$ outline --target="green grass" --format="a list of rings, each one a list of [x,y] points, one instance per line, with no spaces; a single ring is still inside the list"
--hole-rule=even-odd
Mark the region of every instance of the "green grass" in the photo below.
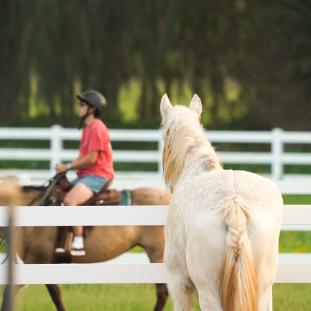
[[[285,195],[283,196],[284,204],[295,205],[300,205],[307,204],[311,205],[311,195]]]
[[[311,232],[309,231],[304,232],[300,231],[294,232],[296,231],[282,231],[280,235],[279,250],[281,252],[295,252],[300,253],[307,252],[311,252]],[[285,204],[311,204],[311,195],[284,195],[283,198]]]
[[[72,310],[79,311],[95,311],[99,310],[112,311],[139,311],[152,310],[155,303],[155,290],[153,285],[140,285],[133,284],[129,285],[63,285],[62,290],[65,305],[68,311]],[[311,284],[276,284],[273,288],[273,311],[306,311],[310,310],[311,300]],[[55,311],[55,310],[44,285],[32,285],[24,288],[20,291],[17,301],[16,311]],[[171,299],[165,307],[165,311],[173,311]],[[198,305],[194,310],[199,310]],[[1,295],[3,287],[0,287]]]
[[[311,284],[277,284],[273,286],[273,311],[309,311],[311,304],[311,294],[310,296],[311,288]]]
[[[0,253],[6,252],[5,251],[6,247],[5,249],[5,243],[3,243],[3,240],[0,240]]]
[[[295,253],[304,253],[308,252],[311,253],[311,232],[291,231],[282,231],[280,235],[279,246],[279,251],[282,253],[286,253],[290,252]]]
[[[67,310],[84,311],[95,311],[99,310],[112,311],[139,311],[152,310],[155,303],[155,289],[153,285],[138,285],[134,284],[128,285],[90,285],[62,285],[64,302]],[[22,289],[18,295],[16,311],[55,311],[52,303],[48,295],[47,289],[42,285],[32,285]],[[165,310],[172,310],[172,305],[170,301]],[[2,295],[2,286],[0,289]]]

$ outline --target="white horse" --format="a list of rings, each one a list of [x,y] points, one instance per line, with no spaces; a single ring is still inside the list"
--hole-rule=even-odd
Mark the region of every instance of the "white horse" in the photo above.
[[[278,257],[278,242],[283,211],[283,201],[279,190],[271,181],[258,175],[244,171],[223,170],[212,146],[206,138],[199,120],[202,109],[201,101],[195,94],[188,108],[171,105],[168,96],[164,95],[161,102],[161,109],[164,143],[163,158],[164,178],[172,193],[166,228],[165,253],[164,259],[169,276],[168,286],[174,302],[174,310],[192,310],[192,294],[196,289],[201,310],[250,311],[267,311],[269,307],[270,294],[277,267]]]

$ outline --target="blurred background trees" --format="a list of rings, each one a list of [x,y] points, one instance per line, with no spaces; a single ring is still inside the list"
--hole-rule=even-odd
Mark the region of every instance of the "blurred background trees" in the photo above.
[[[77,103],[74,95],[84,89],[97,89],[107,96],[109,104],[105,119],[110,127],[159,127],[159,102],[163,93],[167,92],[174,103],[187,104],[195,91],[201,96],[205,107],[203,121],[210,129],[267,129],[278,127],[288,130],[311,130],[310,100],[311,96],[311,2],[307,0],[262,0],[160,0],[154,1],[134,0],[130,1],[114,0],[65,1],[57,0],[0,0],[0,25],[2,32],[0,39],[0,126],[48,126],[57,123],[67,126],[75,126],[77,122],[74,117]]]

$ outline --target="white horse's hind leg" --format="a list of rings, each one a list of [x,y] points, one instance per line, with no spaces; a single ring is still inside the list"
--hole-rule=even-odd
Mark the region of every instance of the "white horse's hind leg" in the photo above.
[[[207,288],[202,287],[198,290],[198,294],[200,309],[202,311],[223,311],[219,294],[216,290],[214,291],[211,290]]]
[[[265,291],[260,294],[258,301],[258,311],[273,311],[271,310],[270,309],[270,299],[272,299],[272,294],[271,296],[272,291],[270,287],[265,290]],[[272,305],[272,302],[271,303]]]
[[[187,276],[183,276],[177,272],[178,271],[174,272],[169,271],[168,286],[169,292],[173,299],[174,311],[189,311],[193,310],[193,296],[194,290],[193,286],[191,282]]]
[[[266,255],[260,270],[258,272],[258,293],[259,291],[258,300],[258,311],[270,311],[270,303],[272,306],[272,285],[276,274],[278,262],[278,245],[275,241],[274,249],[273,253],[269,255]]]

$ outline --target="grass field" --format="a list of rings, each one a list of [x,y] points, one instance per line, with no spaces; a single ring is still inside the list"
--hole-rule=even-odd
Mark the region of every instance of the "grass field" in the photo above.
[[[295,252],[299,253],[310,252],[311,254],[311,232],[286,232],[282,231],[280,236],[279,249],[280,252]],[[311,195],[288,195],[284,197],[284,204],[311,204]]]
[[[153,285],[62,285],[64,299],[67,310],[82,311],[93,311],[97,310],[114,311],[141,311],[152,310],[155,302],[155,291]],[[311,310],[311,284],[276,284],[273,288],[273,311],[307,311]],[[23,288],[18,297],[17,302],[16,311],[55,311],[54,307],[48,295],[46,288],[41,285],[33,285]],[[280,239],[280,252],[311,252],[311,232],[282,232]],[[284,200],[286,204],[311,204],[311,196],[285,196]],[[170,299],[164,311],[172,311],[172,303]],[[0,287],[0,293],[2,297],[3,287]],[[139,252],[139,247],[134,250]],[[198,305],[195,310],[199,310]]]
[[[67,310],[82,311],[96,311],[100,310],[111,311],[141,311],[152,310],[155,302],[155,291],[153,285],[62,285],[64,302]],[[273,288],[273,311],[309,311],[311,304],[311,284],[276,284]],[[17,302],[16,311],[56,311],[49,297],[45,286],[41,285],[32,285],[23,288],[19,294]],[[164,311],[173,311],[172,303],[170,299]],[[195,310],[200,310],[197,305]]]

